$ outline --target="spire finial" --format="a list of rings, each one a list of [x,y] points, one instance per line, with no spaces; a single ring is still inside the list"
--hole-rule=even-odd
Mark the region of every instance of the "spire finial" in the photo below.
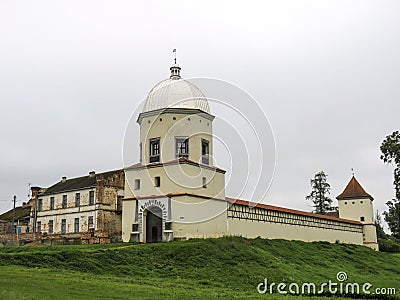
[[[354,178],[355,173],[354,168],[351,168],[352,175]]]
[[[177,63],[176,53],[176,49],[173,49],[174,57],[174,63],[171,67],[170,69],[171,73],[170,78],[173,79],[181,79],[180,72],[181,69]]]

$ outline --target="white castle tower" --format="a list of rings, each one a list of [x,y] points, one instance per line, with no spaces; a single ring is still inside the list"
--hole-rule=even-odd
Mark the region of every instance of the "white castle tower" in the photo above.
[[[123,234],[124,241],[133,240],[144,242],[168,241],[174,237],[170,221],[173,217],[171,210],[176,214],[175,219],[188,220],[183,204],[180,208],[178,202],[171,203],[170,195],[187,194],[185,201],[190,202],[196,202],[199,197],[216,198],[225,199],[225,171],[213,166],[213,150],[212,127],[214,116],[210,114],[210,109],[207,99],[198,87],[186,80],[182,79],[180,74],[181,68],[175,62],[170,69],[170,77],[156,84],[148,95],[142,111],[139,115],[137,121],[140,127],[140,163],[126,168],[126,192],[123,211]],[[198,206],[200,214],[202,209]]]
[[[378,249],[376,230],[374,219],[373,202],[374,198],[364,190],[364,189],[353,175],[353,176],[342,193],[337,197],[339,209],[339,217],[345,219],[357,221],[361,222],[363,225],[363,244],[376,250]]]

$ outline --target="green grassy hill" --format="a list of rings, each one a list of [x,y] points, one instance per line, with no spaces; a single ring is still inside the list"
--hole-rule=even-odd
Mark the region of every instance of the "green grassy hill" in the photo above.
[[[308,297],[290,296],[281,296],[277,293],[262,295],[257,292],[256,286],[266,278],[269,282],[298,283],[311,282],[317,284],[331,280],[337,282],[336,276],[338,272],[346,272],[348,277],[347,282],[363,283],[368,282],[373,285],[372,292],[377,287],[396,288],[397,299],[400,299],[400,255],[375,252],[365,247],[352,245],[277,240],[249,239],[234,237],[228,237],[217,239],[193,240],[183,242],[177,242],[154,244],[125,244],[62,246],[5,247],[0,248],[0,299],[81,299],[211,299],[220,298],[257,299],[264,298],[273,299],[290,298],[303,299]],[[391,298],[374,295],[372,299],[384,299]]]

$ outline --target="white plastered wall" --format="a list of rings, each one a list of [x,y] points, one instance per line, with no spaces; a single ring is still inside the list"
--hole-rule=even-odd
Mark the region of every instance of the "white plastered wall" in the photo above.
[[[201,140],[204,139],[209,142],[209,150],[210,160],[209,165],[213,165],[213,158],[212,160],[213,150],[212,127],[212,121],[208,118],[204,117],[205,113],[199,114],[168,113],[164,113],[154,116],[147,116],[142,118],[140,124],[140,142],[142,145],[142,164],[149,164],[149,147],[150,139],[155,138],[160,138],[161,155],[160,160],[162,163],[176,159],[175,146],[175,137],[189,137],[189,159],[198,163],[201,163]]]

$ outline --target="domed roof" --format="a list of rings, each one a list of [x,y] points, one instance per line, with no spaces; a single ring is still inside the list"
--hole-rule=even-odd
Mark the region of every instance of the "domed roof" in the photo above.
[[[199,88],[190,82],[185,80],[180,77],[180,69],[179,65],[175,64],[170,68],[171,74],[170,78],[162,81],[155,85],[148,95],[142,112],[146,112],[166,108],[175,108],[198,109],[210,114],[210,110],[208,102],[205,96]]]

